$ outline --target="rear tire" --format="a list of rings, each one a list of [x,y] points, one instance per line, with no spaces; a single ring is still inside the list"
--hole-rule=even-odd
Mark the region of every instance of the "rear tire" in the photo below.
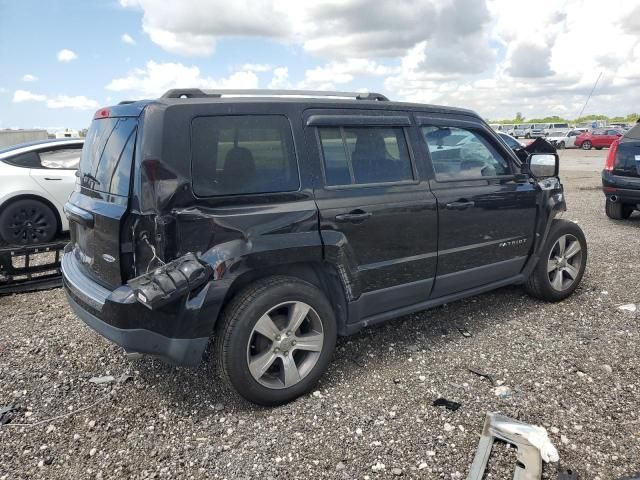
[[[57,218],[53,210],[43,202],[35,199],[21,199],[8,204],[4,208],[0,214],[0,236],[7,244],[14,245],[30,245],[44,243],[48,242],[54,239],[59,229]]]
[[[617,220],[621,220],[628,219],[631,215],[635,209],[633,205],[625,204],[621,202],[613,202],[607,197],[605,205],[605,211],[607,216],[612,219]]]
[[[529,295],[539,299],[551,302],[556,302],[567,298],[578,286],[583,276],[587,259],[587,245],[585,236],[580,227],[574,223],[564,220],[554,220],[536,266],[525,284],[525,289]]]
[[[315,385],[330,363],[335,345],[337,332],[335,316],[331,305],[323,293],[314,285],[294,277],[276,276],[255,282],[237,294],[225,309],[216,331],[216,345],[217,365],[223,381],[248,401],[265,406],[274,406],[288,402],[310,391]],[[302,318],[298,323],[294,320]]]

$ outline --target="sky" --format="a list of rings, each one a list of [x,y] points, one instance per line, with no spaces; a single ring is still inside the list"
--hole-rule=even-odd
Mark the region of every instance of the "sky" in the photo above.
[[[489,119],[513,118],[518,111],[527,118],[555,115],[577,118],[599,74],[601,78],[584,114],[624,115],[640,111],[640,0],[538,0],[531,2],[508,0],[265,0],[47,0],[0,0],[0,128],[86,128],[96,109],[125,100],[157,97],[172,87],[223,88],[280,88],[370,91],[382,92],[392,99],[470,108]]]

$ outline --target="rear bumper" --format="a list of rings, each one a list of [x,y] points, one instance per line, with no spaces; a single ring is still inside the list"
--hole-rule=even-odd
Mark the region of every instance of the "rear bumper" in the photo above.
[[[623,203],[640,204],[640,177],[615,175],[608,171],[604,170],[602,174],[603,193],[608,197],[616,196],[617,200]]]
[[[178,305],[173,305],[162,311],[151,311],[136,301],[131,289],[125,285],[112,291],[105,288],[84,274],[78,262],[72,252],[66,252],[62,260],[63,282],[70,306],[79,318],[101,335],[124,348],[128,352],[136,352],[158,356],[169,363],[177,365],[196,365],[201,362],[202,355],[208,343],[212,324],[203,324],[201,317],[202,298],[206,296],[205,290],[192,298],[186,298]]]

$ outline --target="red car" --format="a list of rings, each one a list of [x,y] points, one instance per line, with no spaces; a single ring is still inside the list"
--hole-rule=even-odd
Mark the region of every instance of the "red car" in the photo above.
[[[597,129],[590,132],[585,132],[576,137],[575,146],[589,151],[592,147],[599,150],[605,147],[609,147],[616,140],[622,136],[622,132],[620,130],[609,128],[604,128],[602,129]]]

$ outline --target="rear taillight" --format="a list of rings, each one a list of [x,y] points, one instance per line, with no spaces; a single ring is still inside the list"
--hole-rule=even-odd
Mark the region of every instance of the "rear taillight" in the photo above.
[[[97,110],[94,115],[94,119],[108,118],[110,115],[110,109],[108,108],[104,108]]]
[[[619,139],[616,139],[610,146],[608,154],[605,165],[605,171],[611,171],[614,169],[617,153],[619,143]]]

